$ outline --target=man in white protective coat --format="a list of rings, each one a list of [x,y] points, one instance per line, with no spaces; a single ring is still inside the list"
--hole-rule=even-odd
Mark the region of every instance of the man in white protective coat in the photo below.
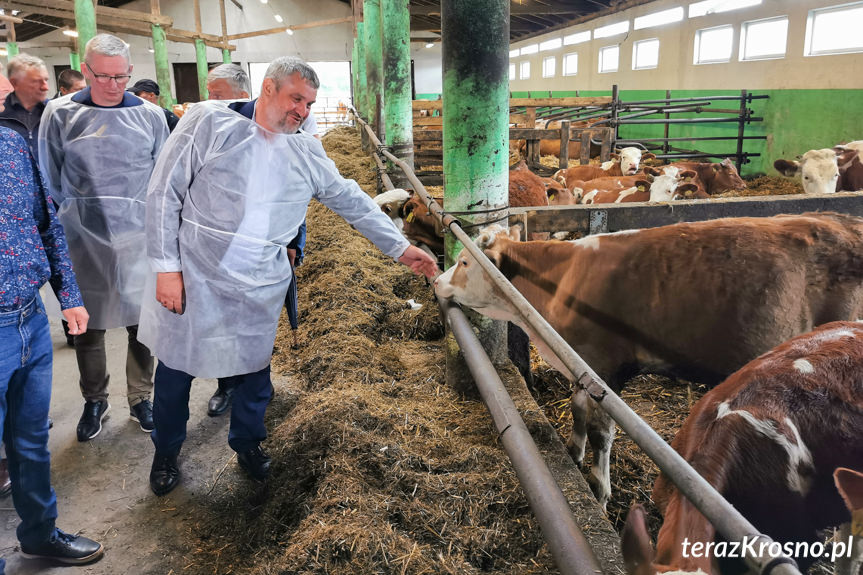
[[[144,223],[147,184],[160,150],[168,135],[168,129],[162,109],[124,91],[132,72],[128,44],[115,36],[100,33],[86,44],[82,71],[90,87],[49,102],[42,117],[39,134],[39,161],[50,195],[59,206],[58,216],[64,228],[86,308],[90,314],[89,329],[74,340],[85,406],[77,427],[77,440],[86,441],[98,436],[109,407],[105,339],[105,330],[124,326],[128,333],[126,372],[130,416],[146,432],[152,431],[152,405],[150,401],[154,363],[150,350],[137,339],[137,327],[144,286],[148,271]]]
[[[316,98],[319,81],[313,69],[300,59],[286,57],[275,60],[266,71],[259,99],[251,102],[204,101],[190,108],[168,140],[154,170],[147,195],[147,252],[154,272],[148,282],[141,313],[139,337],[158,357],[155,380],[153,441],[156,449],[149,480],[156,496],[170,492],[180,481],[178,455],[185,437],[192,378],[233,378],[236,382],[228,439],[242,469],[259,482],[268,476],[270,460],[260,445],[267,435],[263,417],[271,395],[270,362],[280,312],[292,276],[286,246],[295,236],[313,197],[342,216],[387,255],[431,278],[438,271],[434,259],[406,241],[390,220],[354,181],[343,179],[317,139],[298,131]]]

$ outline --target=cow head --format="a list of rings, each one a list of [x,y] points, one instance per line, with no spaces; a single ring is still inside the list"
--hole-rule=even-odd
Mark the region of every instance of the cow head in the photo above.
[[[853,158],[845,156],[856,156],[856,151],[852,150],[837,153],[835,149],[821,149],[807,151],[798,162],[781,159],[774,161],[774,167],[785,176],[801,176],[804,194],[823,194],[836,192],[840,173],[840,157],[844,163]]]
[[[472,308],[493,319],[510,320],[516,318],[516,312],[510,303],[488,278],[476,260],[467,250],[463,249],[458,256],[454,265],[439,276],[434,283],[435,292],[438,297],[453,300],[458,303]],[[502,254],[510,243],[519,241],[520,228],[514,227],[509,230],[495,224],[483,229],[475,242],[495,265],[500,265]]]
[[[713,177],[709,192],[712,194],[720,194],[732,190],[744,190],[748,187],[745,182],[740,176],[735,166],[729,157],[721,162],[712,164]]]
[[[413,191],[409,191],[397,188],[377,195],[374,200],[383,212],[387,214],[393,221],[400,231],[403,231],[402,208],[412,195]]]
[[[548,201],[550,206],[574,205],[580,202],[579,201],[581,196],[574,193],[575,190],[581,192],[579,187],[572,191],[565,188],[558,188],[556,189],[548,188],[547,192],[548,194]]]
[[[642,159],[642,150],[635,147],[627,147],[619,151],[621,173],[624,175],[634,175],[638,172],[640,163]]]

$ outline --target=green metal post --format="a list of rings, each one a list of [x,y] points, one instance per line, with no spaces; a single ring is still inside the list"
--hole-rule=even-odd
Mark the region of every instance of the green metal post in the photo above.
[[[92,0],[75,0],[75,5],[74,3],[76,27],[78,34],[78,54],[85,54],[85,47],[88,41],[96,35],[96,17],[94,3]]]
[[[200,102],[208,99],[208,91],[206,86],[206,82],[208,71],[208,66],[206,50],[206,46],[203,39],[197,38],[196,37],[195,42],[197,69]]]
[[[232,63],[232,60],[230,50],[224,48],[220,51],[222,51],[222,59],[223,63]]]
[[[156,79],[160,89],[159,104],[165,108],[170,109],[173,103],[170,74],[165,31],[160,25],[151,25],[154,56],[154,60],[156,72]]]
[[[7,54],[8,58],[11,59],[19,54],[19,50],[17,42],[8,41],[6,44]]]
[[[81,68],[80,63],[80,56],[78,52],[70,52],[70,65],[72,69],[80,72]]]
[[[386,144],[391,147],[393,154],[413,168],[412,102],[411,95],[410,52],[410,23],[409,0],[381,0],[383,43],[382,47],[383,63],[384,111]],[[391,175],[394,185],[403,188],[409,184],[400,169],[395,169]]]
[[[383,104],[381,22],[380,0],[364,0],[364,16],[365,50],[367,86],[367,93],[366,91],[368,120],[372,125],[380,140],[384,141],[384,135],[377,121],[379,115],[378,108],[379,104]]]
[[[510,0],[442,0],[443,130],[444,195],[447,211],[466,214],[460,218],[471,225],[499,219],[507,214],[508,198],[509,82],[508,78],[509,22]],[[506,360],[506,325],[502,322],[496,322],[473,313],[468,316],[479,332],[479,338],[493,363]],[[471,380],[454,340],[450,334],[447,346],[447,380],[454,388],[463,390],[471,389]],[[445,238],[445,258],[447,267],[452,266],[461,246],[449,233]],[[472,234],[477,236],[480,228],[471,228]]]
[[[364,120],[368,121],[367,99],[368,81],[366,72],[365,45],[365,24],[361,22],[357,24],[357,36],[356,40],[357,46],[357,64],[355,73],[357,77],[357,91],[355,107]]]

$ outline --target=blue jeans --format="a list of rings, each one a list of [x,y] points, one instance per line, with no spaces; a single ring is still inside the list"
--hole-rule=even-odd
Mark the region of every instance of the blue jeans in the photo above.
[[[155,374],[153,410],[155,429],[150,435],[158,453],[166,455],[177,455],[186,437],[186,425],[189,418],[189,400],[191,385],[194,376],[182,371],[173,369],[158,361]],[[272,396],[272,388],[269,366],[257,372],[224,378],[219,382],[235,387],[228,439],[229,447],[240,453],[252,449],[267,438],[264,420],[266,408]]]
[[[22,546],[33,547],[45,542],[53,535],[57,515],[56,496],[50,482],[50,454],[48,450],[48,416],[51,393],[52,371],[52,345],[47,317],[39,295],[18,311],[0,313],[0,415],[12,487],[13,502],[21,521],[16,533]]]

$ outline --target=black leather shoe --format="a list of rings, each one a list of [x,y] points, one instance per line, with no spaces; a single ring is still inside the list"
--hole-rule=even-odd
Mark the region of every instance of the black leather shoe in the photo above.
[[[166,494],[173,490],[179,484],[180,478],[180,473],[178,465],[178,455],[163,455],[157,452],[154,456],[149,478],[151,489],[158,497]]]
[[[224,389],[220,386],[208,402],[208,416],[219,416],[226,412],[231,402],[232,396],[234,391],[234,387],[228,387]]]
[[[264,481],[267,477],[269,473],[271,459],[259,445],[251,449],[241,453],[237,452],[237,459],[240,466],[252,479],[259,481]]]
[[[154,427],[152,403],[148,400],[144,400],[130,408],[130,418],[134,421],[138,422],[141,430],[148,433],[153,431]]]
[[[100,558],[104,551],[102,544],[85,537],[68,534],[56,528],[54,533],[50,539],[42,544],[32,547],[21,545],[22,554],[26,557],[31,558],[49,559],[66,564],[80,565],[90,563]]]
[[[102,431],[102,422],[110,408],[108,401],[94,401],[96,402],[87,401],[77,427],[77,438],[79,442],[84,442],[96,437]]]

